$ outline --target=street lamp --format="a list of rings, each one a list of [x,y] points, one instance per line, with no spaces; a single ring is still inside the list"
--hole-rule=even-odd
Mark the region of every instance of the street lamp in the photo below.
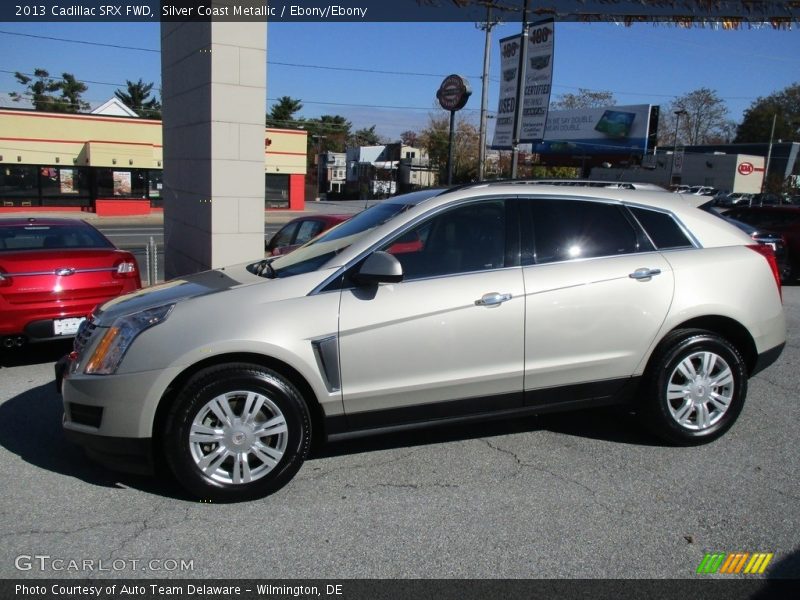
[[[675,135],[674,139],[673,154],[673,158],[671,162],[669,181],[670,186],[673,184],[674,168],[677,155],[677,146],[679,126],[680,118],[688,114],[687,110],[681,109],[674,111],[676,118]]]

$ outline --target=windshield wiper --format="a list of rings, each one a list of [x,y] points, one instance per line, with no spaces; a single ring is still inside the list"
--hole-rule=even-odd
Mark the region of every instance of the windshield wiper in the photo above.
[[[273,258],[269,258],[263,260],[258,263],[255,269],[255,274],[262,277],[275,278],[275,269],[271,266],[271,262],[275,259]]]

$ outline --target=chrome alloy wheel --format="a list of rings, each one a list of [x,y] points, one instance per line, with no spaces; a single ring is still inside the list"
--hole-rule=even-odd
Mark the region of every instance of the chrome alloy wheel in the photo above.
[[[234,391],[217,396],[205,404],[193,419],[189,433],[190,454],[196,465],[206,476],[215,481],[228,484],[248,484],[264,477],[278,464],[286,452],[288,441],[288,430],[285,417],[276,404],[263,394],[250,391]]]
[[[668,380],[667,397],[669,410],[673,419],[682,427],[694,431],[703,431],[715,425],[726,413],[734,396],[734,375],[728,363],[718,354],[708,351],[699,351],[687,356],[675,367]]]

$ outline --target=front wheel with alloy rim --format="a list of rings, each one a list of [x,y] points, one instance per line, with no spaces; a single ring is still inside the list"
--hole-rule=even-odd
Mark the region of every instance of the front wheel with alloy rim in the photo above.
[[[662,343],[654,354],[645,375],[642,390],[642,415],[650,429],[661,438],[678,445],[695,445],[709,442],[723,435],[735,422],[743,407],[747,389],[747,370],[743,359],[735,347],[722,337],[704,330],[688,329],[673,332]]]
[[[287,483],[299,469],[308,453],[311,439],[311,423],[308,409],[300,393],[290,381],[278,373],[260,366],[245,364],[229,364],[209,368],[194,375],[183,388],[167,418],[163,438],[164,454],[172,472],[180,484],[198,498],[220,502],[247,500],[264,496],[275,491]]]

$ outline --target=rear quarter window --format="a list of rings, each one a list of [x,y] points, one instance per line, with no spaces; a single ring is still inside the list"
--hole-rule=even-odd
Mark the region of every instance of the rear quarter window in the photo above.
[[[631,211],[642,226],[654,244],[658,249],[670,249],[694,247],[691,241],[673,217],[666,213],[642,208],[630,207]]]

